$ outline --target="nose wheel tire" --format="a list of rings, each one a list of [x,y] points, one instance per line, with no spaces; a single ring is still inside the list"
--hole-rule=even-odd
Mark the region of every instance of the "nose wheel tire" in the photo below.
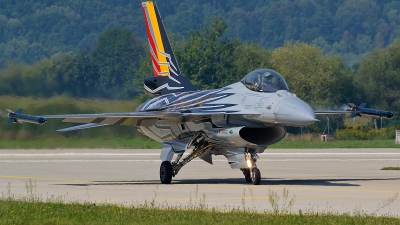
[[[257,185],[259,185],[261,181],[261,174],[258,168],[253,168],[251,172],[251,180],[252,184]],[[246,179],[247,181],[247,178]]]
[[[252,181],[250,169],[246,169],[243,171],[245,178],[246,182],[248,183],[252,183]]]
[[[170,184],[172,179],[173,173],[173,171],[171,163],[168,161],[164,161],[161,163],[160,170],[160,180],[162,184]]]

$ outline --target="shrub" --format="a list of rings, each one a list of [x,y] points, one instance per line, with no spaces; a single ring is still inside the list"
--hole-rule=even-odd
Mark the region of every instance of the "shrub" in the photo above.
[[[395,138],[395,130],[396,130],[394,126],[387,128],[378,129],[374,129],[370,126],[362,125],[354,125],[350,126],[345,126],[345,129],[337,130],[335,132],[335,139],[338,140],[378,140],[391,139]]]

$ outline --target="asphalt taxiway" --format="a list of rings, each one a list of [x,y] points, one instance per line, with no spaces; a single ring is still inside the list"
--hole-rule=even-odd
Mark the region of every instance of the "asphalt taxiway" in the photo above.
[[[8,193],[19,195],[27,195],[27,184],[32,183],[30,190],[40,196],[45,200],[51,196],[61,197],[67,201],[75,201],[99,203],[112,203],[128,205],[154,201],[158,204],[185,206],[204,204],[209,207],[216,207],[222,209],[235,208],[249,208],[261,211],[272,210],[269,198],[274,191],[280,198],[278,203],[281,208],[284,204],[283,192],[284,188],[289,191],[287,201],[294,198],[294,203],[291,210],[295,212],[301,211],[368,213],[400,215],[400,196],[395,197],[400,190],[400,171],[383,171],[381,167],[400,166],[400,149],[267,149],[260,157],[257,164],[261,172],[262,178],[261,185],[256,186],[246,183],[240,170],[231,170],[224,156],[213,157],[214,166],[199,159],[194,160],[185,166],[173,180],[171,185],[159,185],[159,150],[97,149],[56,149],[54,150],[0,150],[0,191],[4,196]]]

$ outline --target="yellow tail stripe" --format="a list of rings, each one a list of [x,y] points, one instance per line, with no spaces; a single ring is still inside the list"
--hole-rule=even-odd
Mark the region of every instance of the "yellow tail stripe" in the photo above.
[[[151,28],[155,37],[156,47],[157,48],[155,54],[157,54],[157,58],[159,62],[160,70],[159,72],[163,73],[164,72],[169,72],[169,68],[167,60],[167,58],[159,52],[165,52],[164,47],[161,36],[158,22],[155,11],[154,3],[152,2],[146,2],[146,4],[151,24]]]

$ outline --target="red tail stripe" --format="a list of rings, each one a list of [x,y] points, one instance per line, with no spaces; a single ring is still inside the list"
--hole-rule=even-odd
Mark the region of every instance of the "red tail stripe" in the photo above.
[[[144,19],[145,21],[148,38],[148,39],[150,46],[151,47],[154,54],[157,54],[157,49],[154,41],[151,34],[150,29],[150,24],[147,18],[146,10],[144,6],[142,5],[141,4],[144,14]],[[153,66],[155,66],[158,70],[159,71],[161,70],[160,66],[154,58],[153,58],[154,56],[150,53],[152,60]],[[161,76],[154,70],[153,70],[154,76]]]

